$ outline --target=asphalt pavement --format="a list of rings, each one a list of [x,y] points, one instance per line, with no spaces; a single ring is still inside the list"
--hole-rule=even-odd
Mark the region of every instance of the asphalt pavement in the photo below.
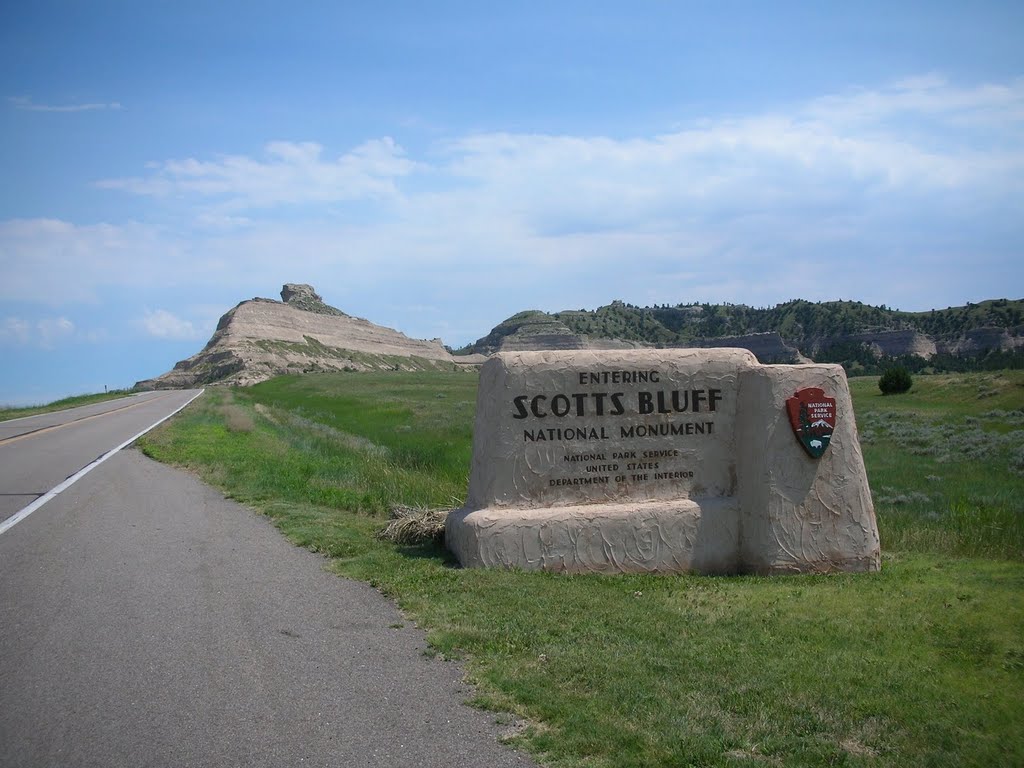
[[[0,524],[107,452],[138,434],[193,398],[199,390],[149,392],[71,409],[0,422]]]
[[[121,451],[0,536],[0,766],[54,766],[516,766],[534,765],[527,757],[500,744],[496,716],[470,708],[460,666],[428,655],[424,636],[373,588],[326,573],[324,559],[293,546],[265,519],[223,497],[184,472],[151,461],[135,449]],[[34,440],[26,438],[1,446],[0,462],[12,456],[5,449]],[[52,431],[70,435],[85,423]],[[1,463],[0,478],[8,481],[8,464]],[[44,491],[43,482],[21,490]]]

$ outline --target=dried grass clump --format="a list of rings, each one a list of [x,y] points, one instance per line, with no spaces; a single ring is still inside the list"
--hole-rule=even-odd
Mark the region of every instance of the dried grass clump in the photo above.
[[[233,404],[229,404],[222,407],[226,427],[229,432],[242,432],[246,433],[251,432],[255,429],[255,422],[251,414],[240,406]]]
[[[402,505],[393,505],[390,514],[390,521],[386,527],[377,534],[378,538],[404,546],[431,543],[442,544],[444,540],[445,523],[451,509],[433,509],[421,506],[413,507]]]

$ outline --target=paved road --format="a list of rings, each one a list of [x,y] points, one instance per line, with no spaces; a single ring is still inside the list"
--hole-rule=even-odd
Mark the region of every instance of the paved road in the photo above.
[[[5,766],[378,766],[526,766],[534,763],[499,744],[494,717],[462,705],[467,694],[458,665],[425,656],[423,634],[403,619],[394,607],[368,586],[325,573],[323,559],[290,545],[266,520],[227,500],[186,474],[151,461],[134,449],[118,453],[0,537],[0,765]],[[76,426],[51,431],[71,435]],[[3,448],[30,443],[27,437]]]
[[[151,392],[62,411],[0,422],[0,524],[20,510],[105,453],[133,437],[194,397],[199,390]]]

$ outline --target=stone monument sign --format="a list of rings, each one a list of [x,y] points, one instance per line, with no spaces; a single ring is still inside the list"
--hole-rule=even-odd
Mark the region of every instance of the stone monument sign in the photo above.
[[[467,505],[448,516],[445,541],[464,566],[491,566],[571,572],[618,572],[779,573],[878,570],[880,561],[879,538],[845,375],[839,365],[760,365],[752,354],[740,349],[609,350],[605,351],[509,352],[492,356],[481,372]]]

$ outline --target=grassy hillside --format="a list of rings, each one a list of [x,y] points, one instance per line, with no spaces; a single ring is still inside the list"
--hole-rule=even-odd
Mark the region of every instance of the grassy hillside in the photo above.
[[[906,395],[882,397],[875,377],[859,377],[851,380],[859,431],[884,543],[889,549],[1024,560],[1024,409],[1024,372],[996,372],[965,375],[915,376],[912,391]]]
[[[245,390],[213,390],[141,443],[148,455],[192,469],[227,493],[265,513],[296,543],[327,554],[336,573],[366,580],[397,600],[409,619],[427,630],[433,651],[462,659],[478,693],[473,701],[512,726],[515,741],[551,766],[983,766],[1024,764],[1024,521],[1024,372],[918,378],[908,395],[882,398],[873,378],[853,380],[852,389],[883,540],[882,573],[820,577],[575,576],[455,569],[444,551],[433,546],[399,547],[375,539],[391,504],[455,505],[466,492],[476,382],[472,374],[427,372],[416,374],[343,374],[282,378]]]
[[[795,300],[766,309],[733,304],[699,304],[653,307],[638,307],[620,302],[591,311],[584,310],[559,312],[551,315],[579,333],[595,335],[614,335],[620,338],[652,342],[673,342],[776,331],[789,341],[800,342],[813,337],[836,336],[879,330],[916,330],[941,339],[957,338],[978,327],[1014,328],[1024,324],[1024,300],[1012,301],[1001,299],[964,306],[918,313],[903,312],[882,306],[874,307],[856,301],[814,302]]]
[[[929,361],[911,356],[900,360],[878,360],[870,349],[859,343],[843,341],[849,335],[885,331],[918,331],[937,341],[952,342],[979,328],[1019,329],[1024,323],[1024,300],[997,299],[959,307],[912,313],[850,301],[818,302],[795,300],[769,308],[756,308],[744,305],[688,304],[641,307],[618,301],[595,310],[570,310],[549,314],[534,310],[521,313],[498,325],[487,337],[461,351],[493,351],[503,337],[518,332],[524,327],[558,327],[583,336],[625,340],[657,346],[699,345],[707,340],[775,331],[790,344],[807,353],[812,349],[818,350],[822,339],[829,340],[815,358],[823,362],[838,362],[852,368],[880,371],[887,364],[902,364],[914,370],[931,369],[955,371],[1000,369],[1024,367],[1024,354],[1004,352],[966,358],[943,354]]]

